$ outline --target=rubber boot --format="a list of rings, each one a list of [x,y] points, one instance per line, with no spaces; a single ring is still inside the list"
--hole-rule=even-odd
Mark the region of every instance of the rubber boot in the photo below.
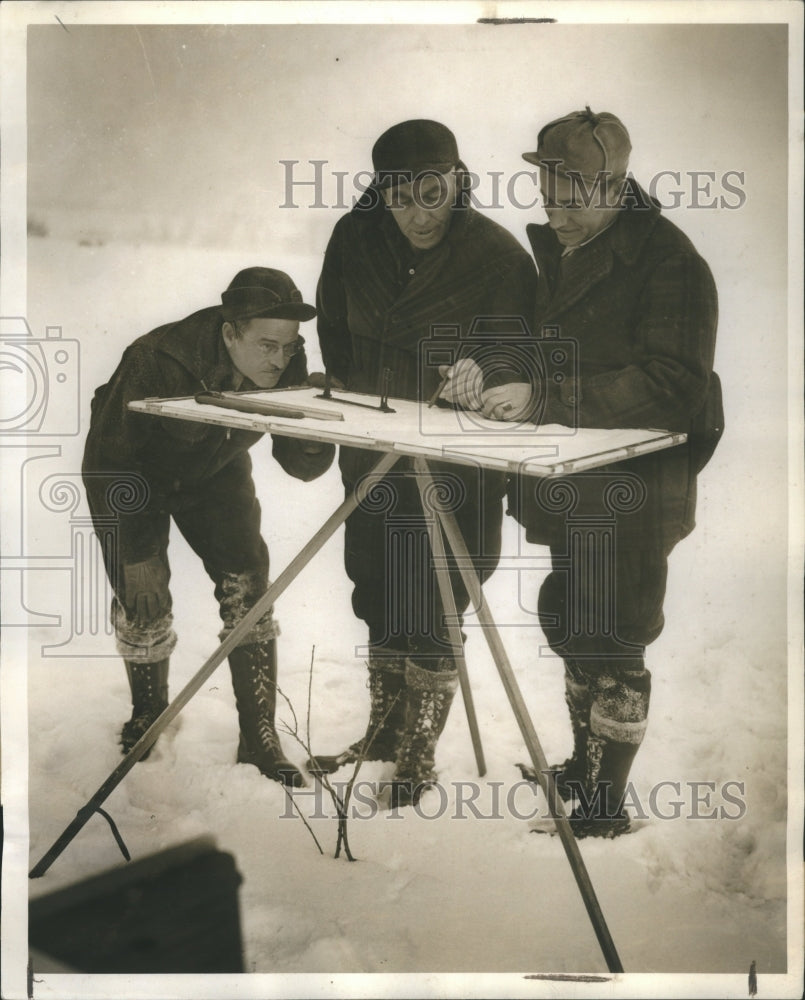
[[[588,837],[614,838],[630,831],[630,819],[623,807],[628,776],[640,744],[616,742],[590,734],[588,742],[588,772],[585,787],[592,791],[589,795],[582,789],[579,794],[580,800],[568,819],[577,839]]]
[[[229,663],[239,719],[240,733],[237,762],[252,764],[264,775],[289,787],[300,787],[306,784],[301,772],[284,756],[275,725],[275,717],[277,690],[277,672],[276,639],[237,646],[229,655]]]
[[[405,724],[406,689],[405,684],[405,658],[401,656],[387,656],[382,657],[370,655],[368,680],[370,695],[370,715],[365,735],[340,754],[331,756],[317,755],[309,760],[306,765],[312,773],[333,773],[342,766],[362,760],[379,761],[395,761]]]
[[[584,787],[579,790],[579,803],[569,816],[576,838],[589,836],[611,838],[630,832],[630,820],[624,809],[624,800],[630,769],[646,731],[651,683],[651,673],[641,667],[609,673],[605,670],[595,679],[596,690],[591,708],[586,757],[587,765]]]
[[[391,808],[416,804],[424,790],[437,779],[434,767],[436,745],[445,725],[458,683],[458,674],[451,657],[441,657],[439,671],[424,670],[407,658],[405,678],[407,693],[405,730],[397,756],[395,777],[391,784]]]
[[[551,768],[555,773],[557,790],[562,799],[568,803],[574,795],[578,795],[587,778],[587,742],[589,731],[589,720],[592,701],[592,694],[583,676],[573,662],[569,661],[565,668],[565,700],[569,712],[573,737],[573,751],[571,756],[562,763]]]
[[[565,666],[565,701],[569,711],[573,738],[573,755],[560,764],[552,765],[549,769],[555,776],[557,792],[565,802],[570,802],[585,786],[587,774],[587,743],[592,695],[585,678],[574,661],[567,660]],[[525,779],[539,786],[537,775],[531,765],[519,764],[520,771]]]
[[[135,661],[124,661],[132,699],[132,715],[122,728],[120,740],[123,755],[127,754],[168,705],[168,680],[169,658],[154,663],[142,663]],[[142,755],[141,760],[148,759],[153,745]]]

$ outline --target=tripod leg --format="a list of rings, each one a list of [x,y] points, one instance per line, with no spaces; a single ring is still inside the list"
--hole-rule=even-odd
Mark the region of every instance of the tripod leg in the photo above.
[[[37,878],[43,875],[79,832],[99,807],[152,745],[161,732],[178,714],[210,677],[215,670],[312,559],[369,492],[375,480],[385,474],[398,461],[399,455],[389,452],[383,454],[378,463],[359,483],[351,496],[345,499],[237,625],[171,703],[143,734],[93,796],[29,873],[29,878]]]
[[[487,773],[481,740],[467,668],[463,650],[463,644],[458,623],[458,615],[451,581],[447,566],[442,530],[437,518],[428,517],[428,508],[432,506],[425,496],[426,482],[433,482],[426,462],[420,458],[415,458],[414,467],[426,522],[442,604],[448,623],[448,628],[460,684],[479,775],[481,778]]]
[[[555,777],[549,766],[493,618],[486,603],[480,582],[473,569],[467,549],[454,515],[448,510],[437,510],[437,514],[467,590],[475,607],[505,690],[548,803],[549,810],[556,823],[557,830],[608,967],[610,972],[623,972],[623,967],[610,934],[577,843],[569,823],[564,805],[556,790]],[[426,469],[422,474],[426,484],[430,476]]]

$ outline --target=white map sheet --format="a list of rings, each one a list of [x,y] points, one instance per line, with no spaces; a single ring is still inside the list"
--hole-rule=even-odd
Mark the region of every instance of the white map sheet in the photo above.
[[[321,399],[321,391],[312,387],[237,394],[240,399],[305,406],[308,410],[319,407],[324,411],[342,410],[344,420],[320,419],[309,416],[301,419],[246,413],[196,402],[194,398],[148,399],[131,403],[129,408],[158,416],[191,420],[410,455],[544,477],[559,476],[599,467],[639,455],[684,443],[686,434],[658,429],[614,429],[580,428],[495,421],[483,418],[479,413],[392,398],[387,401],[394,413],[380,411],[378,396],[336,391],[330,400]]]

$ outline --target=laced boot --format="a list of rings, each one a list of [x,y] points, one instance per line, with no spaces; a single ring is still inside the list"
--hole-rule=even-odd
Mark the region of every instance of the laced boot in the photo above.
[[[271,639],[237,646],[229,655],[229,663],[239,719],[240,733],[237,762],[251,764],[257,767],[263,775],[290,787],[300,787],[306,784],[300,771],[284,756],[275,725],[275,717],[277,690],[277,671],[276,640]]]
[[[458,674],[451,657],[442,657],[439,662],[440,671],[426,670],[418,666],[410,659],[406,660],[406,675],[407,698],[404,733],[397,756],[396,772],[391,787],[391,808],[416,804],[424,790],[438,778],[434,769],[436,745],[445,725],[458,683]]]
[[[404,730],[406,698],[405,671],[405,657],[387,655],[383,657],[370,654],[368,680],[370,695],[370,715],[365,735],[338,755],[317,755],[308,760],[307,766],[311,773],[333,773],[342,766],[362,760],[379,761],[393,761],[396,757],[399,743]]]
[[[169,660],[165,659],[154,663],[142,663],[135,661],[124,661],[131,693],[133,710],[131,717],[122,728],[120,739],[123,754],[126,755],[168,706],[168,678]],[[150,754],[153,745],[139,758],[144,761]]]

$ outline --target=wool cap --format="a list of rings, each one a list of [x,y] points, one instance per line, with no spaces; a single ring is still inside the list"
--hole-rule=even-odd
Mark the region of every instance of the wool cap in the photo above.
[[[620,179],[626,175],[631,145],[629,134],[622,122],[610,112],[593,113],[587,105],[584,111],[574,111],[563,117],[550,122],[539,131],[536,151],[523,153],[523,158],[528,162],[565,175],[576,174],[588,181],[594,181],[604,171],[608,179]]]
[[[304,321],[312,319],[316,314],[316,307],[304,303],[301,294],[290,277],[282,271],[263,267],[250,267],[238,272],[222,295],[222,311],[225,319],[229,321],[258,317]]]
[[[456,139],[451,130],[439,122],[423,119],[404,121],[393,126],[381,135],[375,143],[372,152],[372,160],[375,173],[375,186],[382,189],[401,183],[411,182],[416,176],[429,172],[445,174],[460,165]]]

